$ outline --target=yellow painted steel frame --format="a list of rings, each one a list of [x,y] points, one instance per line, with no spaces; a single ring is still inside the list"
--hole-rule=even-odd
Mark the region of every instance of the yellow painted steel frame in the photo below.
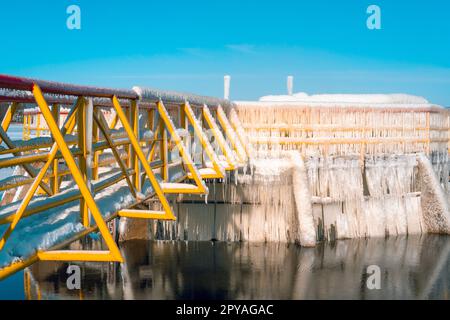
[[[158,138],[160,132],[159,127],[160,123],[158,121],[158,123],[156,126],[156,130],[154,130],[154,138],[151,144],[150,145],[148,154],[147,158],[149,162],[153,161],[156,151],[156,146]]]
[[[167,131],[164,125],[164,121],[159,116],[159,125],[158,123],[159,129],[159,135],[161,136],[161,140],[159,144],[159,155],[163,165],[162,166],[160,173],[161,173],[161,177],[164,182],[168,181],[169,177],[168,160],[168,142]]]
[[[204,179],[221,179],[225,177],[224,169],[220,165],[217,156],[204,132],[195,116],[195,115],[189,103],[187,101],[183,107],[185,115],[190,123],[194,129],[195,134],[199,137],[202,146],[206,154],[212,163],[215,174],[205,174],[201,173],[201,177]]]
[[[230,114],[230,121],[233,127],[238,134],[238,138],[239,138],[242,145],[243,146],[248,158],[251,158],[254,153],[252,146],[249,142],[249,140],[246,133],[243,128],[242,124],[240,121],[235,109],[231,109]]]
[[[59,165],[59,161],[60,160],[56,159],[53,162],[53,173],[54,177],[51,181],[51,186],[53,195],[57,194],[59,191],[59,177],[58,173]],[[59,128],[60,124],[60,109],[58,104],[53,104],[51,110],[56,123]]]
[[[47,161],[41,169],[37,176],[31,185],[15,214],[8,228],[3,235],[0,241],[0,250],[5,246],[6,241],[15,228],[17,224],[24,214],[27,207],[38,187],[40,182],[43,178],[50,165],[54,159],[56,155],[57,150],[56,146],[53,146],[48,156]],[[70,115],[67,119],[65,126],[62,130],[69,133],[73,128],[75,124],[74,118],[75,114],[78,107],[78,102],[72,110]]]
[[[118,165],[122,172],[126,180],[128,186],[134,198],[138,197],[137,196],[137,192],[134,185],[131,180],[128,174],[126,166],[121,158],[119,153],[110,135],[108,127],[106,122],[102,114],[100,114],[100,119],[94,112],[93,116],[95,122],[102,133],[110,148]]]
[[[13,102],[8,108],[8,109],[1,123],[1,126],[4,131],[7,132],[10,125],[12,121],[13,116],[18,106],[19,105],[15,102]],[[0,145],[2,142],[2,140],[0,136]]]
[[[154,219],[157,217],[157,219],[172,220],[177,220],[160,185],[153,172],[151,167],[144,154],[140,146],[136,136],[128,121],[128,120],[118,100],[114,95],[112,102],[118,117],[128,136],[138,159],[140,162],[150,182],[157,197],[161,203],[164,211],[143,211],[139,218]],[[135,217],[133,213],[131,213],[127,210],[121,210],[117,215],[124,217]]]
[[[164,193],[178,193],[201,194],[206,194],[208,191],[198,171],[189,155],[186,150],[180,137],[176,131],[176,129],[162,101],[159,101],[157,104],[158,111],[167,129],[170,134],[172,139],[175,143],[188,170],[190,175],[190,179],[194,180],[196,188],[195,189],[189,188],[164,188]]]
[[[83,176],[76,164],[75,160],[66,143],[60,130],[57,125],[38,85],[34,83],[32,91],[35,99],[46,121],[55,142],[53,146],[48,160],[44,165],[35,181],[30,188],[37,187],[36,181],[42,179],[46,171],[50,165],[58,149],[59,149],[79,189],[102,236],[108,249],[107,251],[58,250],[54,251],[39,251],[37,256],[41,260],[74,261],[111,261],[124,262],[121,254],[114,240],[111,235],[98,207],[90,191],[83,178]],[[18,211],[12,224],[17,223],[21,216]]]
[[[239,139],[236,131],[232,127],[222,107],[219,105],[217,109],[217,116],[218,120],[231,144],[238,157],[238,159],[241,164],[245,164],[247,160],[247,157],[244,149]]]
[[[109,127],[111,130],[116,128],[119,118],[118,118],[117,114],[116,114],[111,122],[111,125],[110,123]]]
[[[231,171],[236,170],[238,166],[237,162],[233,153],[226,141],[224,137],[212,115],[210,111],[205,104],[202,110],[203,118],[205,119],[215,138],[218,143],[219,147],[224,155],[227,161],[228,165],[224,170]]]
[[[3,140],[9,149],[15,149],[15,145],[14,144],[8,136],[8,134],[4,131],[2,127],[0,127],[0,136]],[[24,169],[31,177],[35,178],[36,176],[36,172],[34,168],[30,165],[27,163],[21,163],[21,165]],[[48,195],[52,195],[52,192],[50,188],[45,182],[41,181],[40,186]],[[14,159],[20,159],[18,158],[22,156],[22,152],[13,152],[13,154],[16,158]]]
[[[7,135],[7,131],[12,121],[13,116],[18,106],[18,103],[14,102],[8,107],[8,109],[2,121],[1,126],[0,144],[4,141],[9,149],[14,149],[14,144],[10,140]],[[32,167],[25,165],[24,164],[24,169],[33,177],[36,175]],[[49,195],[52,195],[52,192],[48,186],[41,182],[41,186],[45,192]],[[15,157],[19,155],[19,153],[14,153]],[[2,135],[4,138],[6,139],[2,139]]]
[[[137,191],[141,191],[140,168],[139,160],[135,152],[134,152],[132,148],[130,154],[131,162],[131,166],[134,170],[134,173],[132,177],[132,181],[134,185],[134,187]],[[134,134],[138,137],[139,137],[139,106],[138,104],[134,99],[131,103],[130,109],[132,125],[134,130]]]
[[[86,102],[84,98],[81,98],[81,103],[78,107],[77,112],[77,126],[78,146],[79,150],[80,148],[81,153],[78,157],[78,165],[84,181],[86,183],[88,182],[87,169],[87,151],[86,128]],[[80,215],[82,223],[84,227],[88,227],[90,222],[89,219],[89,211],[85,199],[82,197],[80,200]]]

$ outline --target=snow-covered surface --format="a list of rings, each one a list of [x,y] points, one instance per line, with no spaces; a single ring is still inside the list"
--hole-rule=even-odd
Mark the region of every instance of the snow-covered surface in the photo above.
[[[227,161],[223,159],[219,159],[217,163],[218,163],[221,168],[228,168],[230,165]],[[213,163],[210,161],[206,161],[205,164],[208,168],[213,168]]]
[[[216,171],[212,168],[200,168],[199,171],[200,174],[203,175],[211,175],[216,174]]]
[[[282,102],[291,101],[316,102],[347,103],[353,103],[398,104],[425,104],[429,103],[425,98],[418,96],[403,94],[324,94],[308,95],[305,91],[291,95],[270,95],[261,97],[258,101],[284,101]]]
[[[294,106],[331,106],[366,107],[374,107],[387,108],[391,107],[402,108],[418,108],[441,107],[433,104],[423,97],[398,93],[400,94],[323,94],[309,95],[303,92],[290,95],[270,95],[261,97],[258,101],[234,101],[239,106]]]
[[[161,183],[161,186],[163,190],[168,189],[181,189],[192,190],[196,190],[197,188],[197,186],[192,184],[182,183],[172,183],[168,182],[166,183]]]

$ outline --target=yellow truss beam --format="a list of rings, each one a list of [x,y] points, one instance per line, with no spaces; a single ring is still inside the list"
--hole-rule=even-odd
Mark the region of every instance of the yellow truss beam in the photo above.
[[[216,112],[218,120],[223,129],[233,148],[233,149],[236,153],[240,163],[244,165],[247,160],[247,159],[245,151],[239,140],[238,135],[232,127],[222,107],[222,106],[219,105]]]
[[[163,211],[147,210],[127,209],[123,209],[118,212],[118,215],[121,217],[135,218],[142,219],[148,219],[167,220],[175,220],[173,219],[168,217],[166,213]]]
[[[252,157],[254,153],[252,146],[249,142],[247,135],[237,114],[235,109],[234,108],[230,110],[230,122],[235,130],[239,139],[240,139],[241,144],[244,148],[245,151],[248,158]]]
[[[215,173],[202,173],[201,168],[199,171],[203,179],[220,179],[225,177],[225,173],[223,167],[219,164],[219,160],[210,143],[194,113],[189,103],[187,102],[183,105],[184,114],[194,129],[194,133],[199,137],[201,144],[205,152],[212,164]]]
[[[206,194],[208,191],[202,180],[201,176],[189,155],[185,149],[184,145],[180,137],[176,131],[176,129],[162,101],[159,101],[157,104],[158,111],[160,116],[163,121],[166,128],[179,151],[181,155],[182,159],[188,170],[188,174],[190,174],[190,179],[194,180],[196,188],[184,188],[186,189],[180,187],[176,188],[165,188],[163,189],[165,193],[178,193],[201,194]]]
[[[58,158],[53,161],[52,169],[54,177],[51,180],[51,186],[53,195],[57,194],[59,191],[59,177],[58,172],[59,162]],[[54,118],[57,125],[60,126],[60,109],[58,104],[53,104],[51,109],[53,117]]]
[[[66,250],[38,252],[38,258],[41,260],[50,260],[79,261],[111,261],[124,262],[117,245],[111,235],[98,207],[90,191],[83,178],[83,176],[76,164],[75,160],[66,143],[60,130],[57,125],[38,85],[34,83],[32,92],[37,103],[46,121],[55,143],[51,150],[56,154],[58,147],[84,199],[93,219],[98,227],[109,251],[98,252],[100,251],[74,251]],[[50,160],[44,166],[50,166]],[[45,172],[42,168],[40,174]]]
[[[93,116],[95,122],[102,133],[109,146],[112,151],[113,155],[121,170],[121,171],[125,178],[128,186],[134,198],[138,196],[135,188],[130,178],[126,167],[110,135],[109,129],[107,129],[107,124],[102,114],[101,113],[99,118],[94,112]]]
[[[130,150],[131,167],[134,169],[134,173],[132,177],[132,181],[134,185],[134,187],[138,192],[141,191],[140,168],[139,160],[134,151]],[[130,108],[131,120],[132,126],[134,130],[134,134],[139,138],[140,133],[139,126],[139,106],[134,99],[131,103]]]
[[[236,170],[238,166],[237,162],[233,153],[233,152],[225,140],[225,139],[209,109],[205,104],[202,110],[203,117],[211,130],[213,135],[217,142],[221,151],[225,157],[228,164],[225,168],[225,170],[230,171]]]
[[[4,246],[11,233],[13,232],[19,221],[22,217],[27,207],[35,193],[46,173],[48,169],[54,160],[58,149],[57,149],[55,143],[50,152],[46,162],[37,175],[33,181],[30,187],[26,193],[19,206],[10,224],[0,240],[0,251]],[[74,118],[75,114],[78,104],[71,110],[70,116],[69,114],[65,125],[64,130],[70,129],[70,125],[74,125],[74,121],[71,119]]]
[[[81,103],[78,108],[77,113],[77,129],[78,147],[81,153],[78,157],[78,165],[84,181],[86,183],[88,182],[87,167],[87,150],[86,127],[86,102],[84,98],[81,98]],[[89,219],[89,211],[85,199],[82,197],[80,200],[80,215],[82,223],[84,227],[88,227],[90,222]]]
[[[154,174],[152,169],[143,152],[136,137],[120,104],[118,99],[114,96],[112,99],[112,102],[118,117],[120,120],[129,138],[133,148],[152,186],[154,191],[162,206],[165,213],[164,216],[159,217],[159,219],[176,220],[172,210],[166,197],[159,183]]]

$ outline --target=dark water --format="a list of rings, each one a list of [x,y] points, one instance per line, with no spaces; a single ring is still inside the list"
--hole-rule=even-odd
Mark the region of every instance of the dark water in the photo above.
[[[315,248],[301,248],[295,245],[209,242],[168,242],[130,241],[120,245],[126,264],[104,263],[88,263],[78,264],[81,268],[81,290],[67,290],[67,264],[62,263],[41,262],[24,272],[30,276],[30,290],[26,295],[31,298],[54,299],[283,299],[448,299],[450,290],[450,236],[427,236],[401,237],[385,239],[345,240],[322,244]],[[370,265],[377,265],[380,269],[380,289],[368,289],[367,284],[368,276],[366,268]],[[23,287],[23,276],[14,285]],[[0,281],[0,292],[5,291],[5,284]]]

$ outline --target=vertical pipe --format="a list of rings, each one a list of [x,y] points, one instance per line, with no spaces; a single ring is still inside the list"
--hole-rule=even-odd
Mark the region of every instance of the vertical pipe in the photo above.
[[[153,132],[154,134],[154,139],[156,139],[155,125],[154,116],[154,110],[152,109],[148,109],[147,112],[147,129]],[[152,148],[152,141],[148,141],[146,145],[150,148]]]
[[[163,180],[163,181],[167,182],[169,177],[168,172],[168,146],[167,135],[167,131],[165,127],[164,121],[160,115],[159,120],[159,127],[160,133],[159,135],[161,140],[160,143],[160,157],[163,164],[161,170],[161,176]]]
[[[133,148],[130,148],[131,166],[135,172],[132,177],[132,182],[136,190],[137,191],[141,191],[140,169],[140,165],[138,157],[136,153]],[[140,140],[139,117],[139,106],[136,101],[132,99],[130,109],[131,123],[134,134],[139,142]]]
[[[23,131],[22,138],[23,140],[27,140],[27,133],[26,135],[27,129],[27,116],[24,112],[23,119]]]
[[[132,159],[131,153],[132,149],[130,144],[129,144],[125,146],[125,149],[128,156],[126,162],[128,168],[132,167],[131,166],[131,157]],[[125,110],[126,117],[129,123],[133,124],[131,117],[131,107],[127,107]]]
[[[27,114],[27,121],[26,136],[26,140],[29,140],[30,139],[31,129],[31,121],[30,114]]]
[[[95,181],[98,180],[99,176],[99,170],[98,166],[99,152],[94,150],[93,155],[92,175],[92,179]],[[94,144],[98,142],[99,140],[99,129],[97,123],[94,121],[92,125],[93,126],[92,139],[93,139],[92,143]],[[96,109],[93,105],[93,114],[101,111],[100,109]]]
[[[83,101],[79,107],[77,114],[77,126],[78,146],[81,152],[80,156],[78,158],[78,164],[82,177],[85,183],[87,180],[87,167],[86,158],[87,154],[86,141],[86,102],[83,98]],[[89,217],[87,204],[83,196],[80,200],[80,215],[83,226],[89,227]]]
[[[179,107],[180,119],[180,128],[186,129],[188,133],[187,137],[185,138],[181,137],[182,140],[185,140],[185,147],[189,155],[191,155],[191,158],[195,164],[195,160],[193,156],[192,157],[191,142],[191,137],[188,129],[188,122],[186,116],[186,111],[184,107],[184,105],[183,105]]]
[[[36,129],[36,136],[39,137],[40,137],[40,121],[41,113],[37,113],[36,116],[37,120]]]
[[[86,109],[85,114],[85,138],[86,150],[85,154],[86,172],[85,177],[86,184],[92,194],[93,193],[92,178],[93,156],[93,114],[94,110],[93,99],[89,98],[87,101],[85,109]],[[89,210],[87,210],[88,218],[88,224],[90,224],[91,217]]]
[[[58,175],[58,171],[59,159],[55,159],[52,164],[53,168],[53,177],[51,180],[51,186],[53,194],[57,194],[59,191]],[[53,104],[51,109],[53,117],[58,128],[60,127],[60,108],[58,104]]]

